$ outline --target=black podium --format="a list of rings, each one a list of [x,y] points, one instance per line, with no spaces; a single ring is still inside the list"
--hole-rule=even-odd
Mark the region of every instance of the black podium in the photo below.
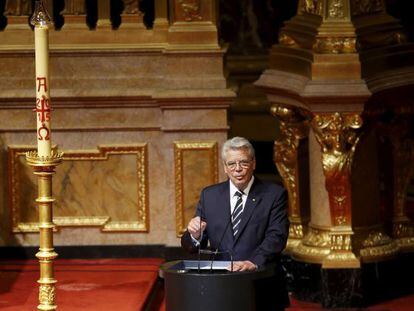
[[[184,260],[165,263],[161,268],[160,275],[164,278],[165,286],[166,310],[171,311],[254,311],[280,310],[280,300],[283,297],[278,297],[278,286],[277,277],[275,270],[272,266],[254,271],[244,272],[232,272],[225,270],[231,263],[224,261],[200,261]]]

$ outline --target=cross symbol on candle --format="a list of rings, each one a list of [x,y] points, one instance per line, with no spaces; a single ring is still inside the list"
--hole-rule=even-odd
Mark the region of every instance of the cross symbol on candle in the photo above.
[[[44,95],[43,94],[41,99],[39,98],[36,99],[36,109],[32,110],[36,112],[37,112],[39,121],[42,123],[46,121],[50,121],[50,108],[49,99]]]

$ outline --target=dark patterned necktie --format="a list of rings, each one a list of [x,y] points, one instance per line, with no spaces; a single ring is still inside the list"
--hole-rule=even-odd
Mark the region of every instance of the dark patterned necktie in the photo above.
[[[241,218],[243,211],[243,204],[242,195],[244,194],[238,191],[235,194],[236,197],[237,195],[237,200],[232,216],[232,220],[233,236],[236,236],[239,230],[240,226]]]

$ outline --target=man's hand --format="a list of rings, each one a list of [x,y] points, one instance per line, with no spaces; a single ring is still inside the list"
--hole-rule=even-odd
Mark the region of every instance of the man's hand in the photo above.
[[[236,261],[234,262],[233,263],[233,271],[253,271],[257,269],[257,266],[250,261]],[[231,265],[227,267],[227,270],[231,271]]]
[[[203,232],[205,229],[207,225],[207,223],[203,221],[200,221],[200,217],[198,216],[191,219],[187,227],[188,232],[190,233],[193,238],[197,240],[200,238],[201,232]]]

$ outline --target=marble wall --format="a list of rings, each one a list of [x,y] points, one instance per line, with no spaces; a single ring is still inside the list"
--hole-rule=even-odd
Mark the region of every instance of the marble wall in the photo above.
[[[98,22],[97,31],[91,31],[75,17],[67,19],[62,31],[50,30],[50,71],[52,110],[51,114],[52,142],[58,150],[64,152],[64,160],[53,177],[54,219],[56,226],[54,245],[94,245],[163,244],[175,247],[179,242],[178,237],[194,210],[201,187],[225,179],[218,153],[228,135],[227,110],[235,95],[227,88],[223,70],[223,51],[218,44],[215,22],[216,9],[209,0],[197,14],[197,18],[189,20],[179,14],[169,21],[171,14],[182,10],[180,2],[170,1],[170,12],[167,11],[167,1],[157,1],[154,27],[150,30],[135,24],[132,18],[117,30]],[[26,163],[24,153],[36,147],[36,125],[34,112],[35,84],[33,42],[33,33],[27,25],[27,19],[15,19],[8,15],[10,23],[0,34],[0,61],[2,72],[0,83],[0,168],[3,173],[0,177],[0,246],[36,246],[40,243],[37,231],[37,208],[34,201],[37,195],[37,181]]]

